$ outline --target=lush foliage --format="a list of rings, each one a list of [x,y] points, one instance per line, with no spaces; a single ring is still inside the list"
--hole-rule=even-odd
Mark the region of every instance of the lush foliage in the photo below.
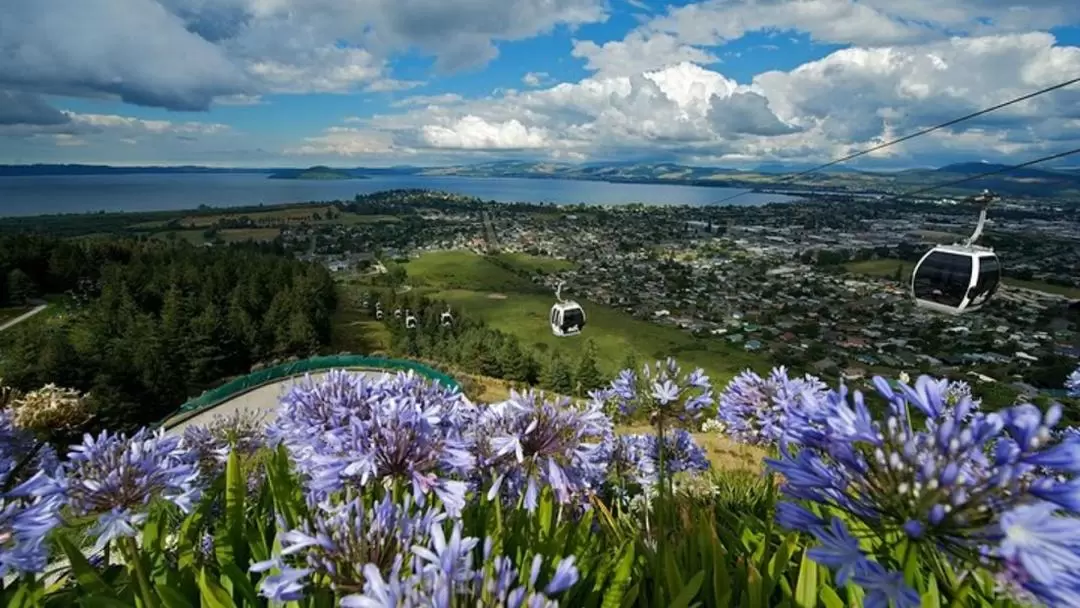
[[[281,601],[304,607],[458,606],[826,606],[1008,605],[1013,600],[1075,606],[1080,552],[1075,514],[1080,435],[1053,432],[1060,411],[1023,404],[998,413],[979,412],[963,390],[922,376],[912,385],[875,380],[875,394],[824,390],[816,380],[771,376],[783,395],[803,386],[798,398],[762,400],[762,408],[775,409],[779,455],[767,462],[781,477],[711,477],[707,457],[684,428],[746,393],[747,377],[730,384],[716,400],[709,378],[666,361],[625,373],[584,404],[527,392],[487,407],[405,373],[376,379],[339,372],[293,386],[271,423],[242,413],[172,436],[157,432],[87,435],[58,466],[50,450],[29,451],[35,439],[0,415],[0,473],[6,486],[0,504],[0,599],[13,606],[263,606]],[[612,422],[625,416],[645,416],[658,434],[619,437]]]
[[[62,315],[43,322],[28,322],[5,333],[0,363],[0,375],[15,388],[26,390],[53,383],[88,393],[95,417],[91,428],[131,429],[161,419],[190,396],[220,382],[225,377],[248,372],[254,363],[298,355],[307,355],[329,340],[331,314],[335,305],[334,287],[327,270],[250,247],[198,248],[147,241],[65,241],[26,236],[0,237],[0,259],[26,273],[41,292],[66,293],[75,304]]]

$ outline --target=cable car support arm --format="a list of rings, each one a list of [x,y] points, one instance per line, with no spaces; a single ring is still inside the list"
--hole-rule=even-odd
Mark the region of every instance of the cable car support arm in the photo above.
[[[982,194],[972,198],[972,201],[980,204],[980,212],[977,224],[971,236],[965,241],[964,245],[968,247],[972,246],[978,239],[982,235],[987,217],[987,212],[990,205],[998,199],[996,195],[987,190]]]

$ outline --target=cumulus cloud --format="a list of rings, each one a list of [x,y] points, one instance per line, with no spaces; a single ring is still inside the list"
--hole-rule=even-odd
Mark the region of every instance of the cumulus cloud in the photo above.
[[[394,134],[395,140],[419,149],[519,149],[554,158],[638,156],[645,153],[726,164],[774,159],[829,160],[1055,83],[1065,75],[1080,73],[1080,48],[1057,45],[1054,36],[1044,33],[990,35],[885,47],[843,49],[789,71],[768,71],[743,84],[724,76],[721,66],[712,69],[688,62],[624,76],[601,72],[581,81],[450,104],[419,104],[399,113],[373,116],[364,123],[370,128]],[[887,149],[875,157],[910,163],[939,152],[955,159],[992,157],[1000,160],[1025,152],[1036,155],[1065,141],[1080,141],[1080,90],[1062,90],[928,137]]]
[[[448,126],[426,125],[422,127],[422,137],[432,148],[444,148],[478,150],[517,150],[541,148],[548,144],[548,137],[545,129],[536,127],[530,128],[515,119],[499,122],[489,122],[479,116],[467,115]]]
[[[332,127],[319,136],[305,139],[305,143],[297,147],[285,149],[284,153],[288,155],[311,156],[340,156],[347,157],[377,155],[391,152],[393,148],[391,139],[387,134],[354,128],[340,127]]]
[[[414,50],[433,56],[440,71],[479,66],[497,55],[494,41],[523,39],[562,25],[573,26],[605,19],[604,0],[467,0],[449,3],[439,0],[78,0],[36,0],[7,3],[0,26],[4,52],[0,52],[0,89],[73,96],[118,98],[128,103],[186,111],[207,109],[213,102],[241,104],[265,93],[344,92],[358,90],[377,92],[397,91],[417,86],[421,82],[397,80],[389,72],[387,60],[395,52]]]
[[[152,0],[82,0],[75,2],[60,0],[35,0],[31,2],[6,3],[0,25],[0,37],[6,50],[0,54],[0,86],[22,91],[81,96],[110,95],[133,104],[159,106],[180,110],[206,110],[214,96],[249,93],[249,83],[244,73],[229,60],[223,49],[185,29],[182,21]]]
[[[641,31],[633,31],[620,41],[612,41],[599,46],[595,42],[577,40],[573,42],[572,56],[585,60],[587,69],[598,72],[606,76],[625,76],[684,62],[690,62],[705,65],[715,63],[719,60],[712,54],[681,42],[674,36],[663,34],[647,34]]]
[[[0,90],[0,125],[57,125],[69,122],[68,116],[46,103],[40,96],[22,92]]]

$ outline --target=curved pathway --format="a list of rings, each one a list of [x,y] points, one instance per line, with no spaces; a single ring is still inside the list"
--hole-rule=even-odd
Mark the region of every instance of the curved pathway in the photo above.
[[[31,310],[15,318],[3,323],[0,323],[0,332],[14,326],[28,319],[45,310],[48,305],[43,303],[38,305]]]
[[[196,414],[172,426],[168,426],[169,422],[164,423],[167,427],[166,434],[173,435],[183,433],[185,428],[192,425],[206,424],[218,415],[229,415],[239,411],[251,410],[264,412],[268,420],[272,418],[279,404],[280,397],[291,387],[304,379],[303,374],[289,378],[285,378],[275,382],[263,385],[219,404],[200,411]],[[354,373],[378,377],[388,372],[380,370],[347,370]],[[318,372],[310,375],[317,380],[325,376],[327,372]]]

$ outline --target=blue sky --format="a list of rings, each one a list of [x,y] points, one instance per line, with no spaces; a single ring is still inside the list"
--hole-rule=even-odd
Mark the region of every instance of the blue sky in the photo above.
[[[1047,1],[1019,10],[1006,0],[717,0],[665,3],[636,0],[304,0],[37,0],[0,8],[0,39],[18,52],[0,55],[0,163],[61,162],[254,166],[456,164],[509,158],[561,162],[663,157],[690,164],[742,167],[765,162],[824,161],[1080,74],[1080,6],[1073,0]],[[1067,90],[861,160],[861,166],[889,168],[973,160],[1018,161],[1068,148],[1080,135],[1074,110],[1080,94]]]

